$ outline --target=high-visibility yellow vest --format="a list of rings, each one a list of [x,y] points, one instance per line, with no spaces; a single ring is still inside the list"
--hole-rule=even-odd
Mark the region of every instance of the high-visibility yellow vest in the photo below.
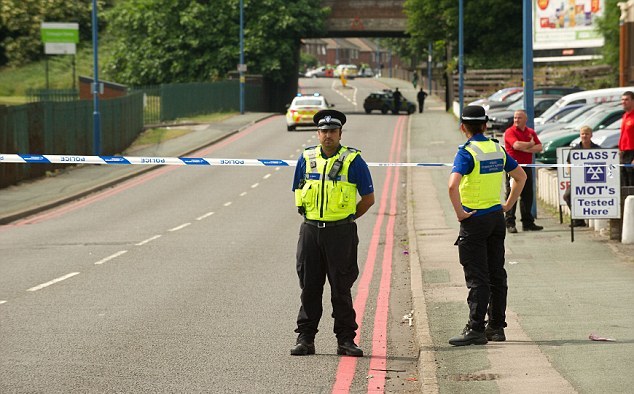
[[[473,156],[474,163],[474,167],[472,172],[462,177],[459,187],[462,205],[471,209],[486,209],[496,205],[501,204],[501,190],[504,178],[504,169],[506,161],[506,155],[499,143],[490,140],[484,141],[474,141],[472,140],[463,148]]]
[[[357,186],[348,181],[348,172],[350,164],[360,152],[353,148],[341,147],[337,154],[330,158],[324,159],[321,154],[321,146],[308,148],[302,153],[306,163],[305,184],[295,190],[295,201],[297,206],[304,206],[306,219],[331,222],[341,220],[356,213],[356,202]],[[334,179],[330,178],[329,174],[335,165],[341,167]]]

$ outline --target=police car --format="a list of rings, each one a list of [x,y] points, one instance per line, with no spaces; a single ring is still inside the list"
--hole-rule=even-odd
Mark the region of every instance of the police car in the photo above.
[[[329,104],[324,97],[317,93],[310,95],[304,95],[299,93],[287,107],[288,109],[286,114],[287,130],[290,131],[294,131],[299,126],[314,126],[313,117],[318,111],[332,107],[334,107],[334,104]]]

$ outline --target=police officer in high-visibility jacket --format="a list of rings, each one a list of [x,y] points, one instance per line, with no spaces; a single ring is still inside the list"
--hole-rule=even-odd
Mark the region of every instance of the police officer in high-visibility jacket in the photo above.
[[[509,210],[517,200],[526,180],[526,174],[514,159],[510,157],[496,140],[483,136],[488,118],[482,106],[466,106],[462,112],[460,129],[468,139],[464,145],[460,146],[456,155],[449,181],[449,197],[460,225],[459,237],[455,243],[458,247],[460,263],[463,267],[466,283],[469,290],[467,300],[470,312],[468,323],[461,334],[450,339],[449,343],[456,346],[476,344],[481,345],[491,341],[504,341],[506,322],[507,274],[504,268],[505,256],[504,242],[506,233],[505,219],[503,213]],[[504,171],[508,173],[513,180],[510,193],[505,203],[501,202],[501,191],[505,181]],[[485,321],[488,312],[489,321]]]
[[[297,164],[292,188],[295,193],[295,201],[300,214],[304,216],[305,221],[301,224],[296,257],[296,265],[301,291],[301,305],[297,319],[297,327],[295,331],[298,335],[296,344],[291,350],[291,355],[306,355],[315,353],[314,341],[322,313],[322,295],[326,277],[330,283],[334,322],[334,332],[338,340],[337,354],[361,357],[363,352],[354,341],[358,327],[351,294],[351,288],[358,276],[357,253],[358,240],[356,220],[364,214],[374,203],[374,191],[369,168],[356,149],[340,145],[342,127],[346,121],[346,116],[337,110],[323,110],[314,115],[313,120],[318,129],[319,145],[305,149]],[[357,202],[357,193],[362,197]]]

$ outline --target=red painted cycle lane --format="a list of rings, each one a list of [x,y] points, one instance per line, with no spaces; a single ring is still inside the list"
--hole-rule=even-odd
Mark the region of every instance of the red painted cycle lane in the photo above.
[[[387,361],[387,328],[389,316],[389,301],[391,290],[391,281],[394,247],[394,234],[395,220],[397,212],[397,195],[399,180],[399,170],[395,167],[395,172],[390,190],[391,190],[390,202],[389,217],[386,229],[384,250],[382,264],[382,272],[376,306],[372,344],[372,357],[370,361],[368,374],[374,377],[368,381],[368,393],[383,393],[385,388]],[[400,157],[403,132],[399,132],[397,160]]]
[[[398,169],[394,167],[389,167],[387,171],[386,178],[383,184],[382,189],[377,218],[374,226],[366,260],[363,271],[357,289],[357,294],[354,301],[354,308],[357,314],[358,329],[357,341],[360,342],[362,333],[362,323],[364,319],[365,311],[376,260],[378,247],[381,235],[381,230],[388,203],[388,195],[392,189],[391,197],[393,200],[397,189],[398,173]],[[358,359],[354,357],[342,357],[339,362],[335,380],[332,391],[334,393],[348,393],[353,380]],[[401,148],[400,148],[406,117],[399,117],[394,129],[389,157],[389,161],[393,162],[400,156]],[[391,181],[395,178],[396,182]]]

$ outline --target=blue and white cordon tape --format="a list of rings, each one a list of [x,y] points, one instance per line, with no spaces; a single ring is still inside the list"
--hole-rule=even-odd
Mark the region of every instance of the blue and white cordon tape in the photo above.
[[[5,154],[0,154],[0,164],[5,163],[66,164],[90,164],[123,165],[204,165],[227,166],[296,166],[297,160],[262,159],[209,158],[181,157],[107,156],[63,155]],[[453,163],[417,163],[397,162],[393,163],[385,162],[367,162],[368,166],[375,167],[452,167]],[[574,167],[569,164],[522,164],[523,167]],[[631,167],[631,164],[619,165]]]

